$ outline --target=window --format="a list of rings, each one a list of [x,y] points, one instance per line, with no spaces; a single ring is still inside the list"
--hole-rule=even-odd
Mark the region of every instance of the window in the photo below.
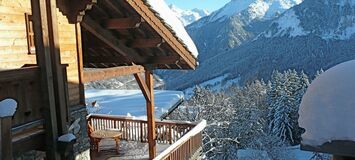
[[[28,14],[30,13],[25,13],[26,29],[27,38],[28,50],[28,54],[35,54],[35,50],[34,35],[33,26],[32,15]]]

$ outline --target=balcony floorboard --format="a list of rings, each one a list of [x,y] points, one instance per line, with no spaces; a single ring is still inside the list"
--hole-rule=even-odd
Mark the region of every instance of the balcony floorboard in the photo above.
[[[115,147],[115,142],[112,140],[102,140],[100,143],[100,151],[99,153],[93,152],[91,152],[92,159],[99,160],[114,160],[118,159],[123,160],[145,160],[149,158],[149,156],[148,143],[144,143],[131,141],[121,141],[120,144],[119,154],[117,154]],[[157,154],[159,154],[165,150],[170,145],[166,144],[157,144]]]

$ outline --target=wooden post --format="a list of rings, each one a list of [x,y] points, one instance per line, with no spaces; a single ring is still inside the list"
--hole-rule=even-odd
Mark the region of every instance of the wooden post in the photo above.
[[[150,100],[147,99],[146,101],[147,113],[148,133],[149,154],[149,159],[153,159],[156,155],[156,139],[155,126],[154,105],[154,94],[153,79],[153,75],[151,71],[149,70],[148,69],[145,73],[145,78],[147,86],[148,87]]]
[[[35,37],[36,57],[37,63],[40,68],[41,72],[41,83],[42,95],[42,104],[44,107],[43,114],[45,118],[46,140],[45,138],[46,148],[46,158],[53,160],[60,160],[60,155],[57,150],[57,139],[58,135],[56,103],[56,96],[55,92],[53,76],[52,63],[52,53],[53,49],[52,48],[54,43],[49,41],[54,40],[52,33],[48,33],[53,31],[54,28],[50,29],[47,16],[53,16],[48,14],[47,9],[47,5],[52,5],[45,3],[49,1],[43,0],[31,0],[31,6],[32,12]]]
[[[84,77],[83,56],[82,39],[80,23],[76,23],[78,24],[75,24],[76,37],[77,51],[78,62],[79,76],[79,87],[80,103],[81,105],[85,105],[85,101],[84,86]]]
[[[53,81],[56,100],[56,112],[58,120],[57,122],[59,135],[66,134],[67,132],[68,110],[68,98],[66,84],[67,79],[62,78],[67,76],[63,72],[63,67],[61,63],[61,59],[59,43],[58,28],[57,13],[56,0],[46,0],[48,29],[49,36],[49,40],[51,56],[52,65]]]
[[[0,118],[0,159],[4,160],[8,160],[13,159],[12,152],[12,137],[11,133],[12,123],[12,118],[11,116],[9,117]]]

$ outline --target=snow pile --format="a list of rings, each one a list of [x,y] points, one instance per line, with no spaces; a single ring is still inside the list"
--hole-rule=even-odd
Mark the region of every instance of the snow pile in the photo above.
[[[15,100],[11,99],[7,99],[0,101],[0,118],[6,117],[13,116],[16,111],[17,106],[17,102]]]
[[[355,141],[355,129],[354,125],[355,119],[355,76],[354,72],[355,64],[355,59],[338,65],[328,70],[319,76],[309,87],[302,100],[299,115],[299,123],[300,127],[305,128],[306,132],[302,136],[302,143],[306,145],[317,146],[321,145],[327,142],[330,142],[334,140],[344,140]]]
[[[183,24],[185,26],[186,26],[204,17],[209,15],[209,12],[207,10],[197,9],[197,8],[190,10],[184,10],[179,8],[174,5],[170,5],[169,7],[175,14]]]
[[[198,51],[193,41],[186,31],[182,23],[181,22],[170,9],[166,4],[164,0],[146,0],[153,10],[159,14],[160,18],[162,18],[164,22],[168,24],[170,28],[174,31],[176,35],[186,46],[188,50],[196,57],[194,58],[198,57]]]
[[[128,116],[140,119],[146,119],[146,102],[144,96],[140,90],[100,90],[92,89],[90,90],[86,90],[85,94],[86,96],[86,100],[88,103],[88,113],[117,115]],[[155,100],[155,114],[157,118],[168,112],[172,107],[183,101],[184,97],[183,92],[177,91],[173,91],[157,90],[154,92]],[[89,106],[90,104],[96,100],[96,107]]]
[[[58,141],[63,142],[71,142],[75,140],[76,138],[76,136],[70,133],[63,135],[58,138]]]

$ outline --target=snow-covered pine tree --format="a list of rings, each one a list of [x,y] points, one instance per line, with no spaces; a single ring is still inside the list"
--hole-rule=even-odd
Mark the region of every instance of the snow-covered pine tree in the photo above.
[[[321,69],[317,71],[315,75],[315,79],[316,78],[325,71],[322,69]]]
[[[299,74],[294,70],[288,70],[282,73],[275,71],[271,79],[271,88],[268,94],[269,116],[269,128],[272,133],[278,136],[285,141],[291,144],[299,144],[302,131],[298,124],[298,112],[302,97],[304,94],[309,84],[308,76],[302,72]]]
[[[274,118],[275,110],[276,106],[275,108],[274,106],[276,102],[278,97],[280,97],[282,89],[283,83],[284,78],[282,77],[285,76],[278,71],[276,70],[272,72],[271,79],[269,82],[269,88],[267,95],[267,103],[269,107],[268,120],[270,121]]]

